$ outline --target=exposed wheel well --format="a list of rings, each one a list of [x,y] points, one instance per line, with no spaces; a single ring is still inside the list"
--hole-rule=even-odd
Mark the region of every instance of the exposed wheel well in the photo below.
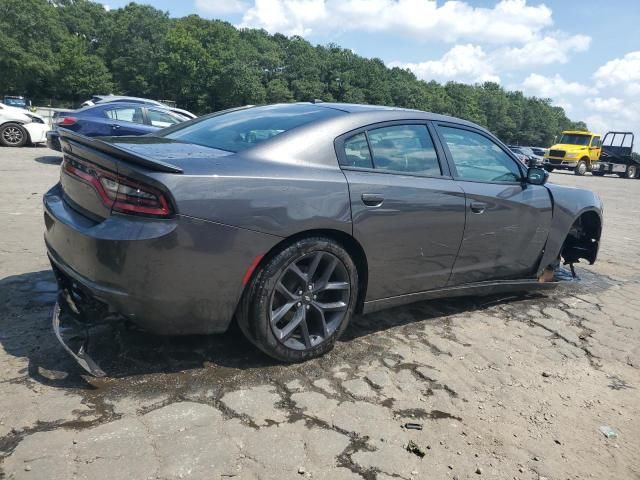
[[[314,229],[300,232],[284,239],[273,247],[265,254],[256,267],[249,280],[248,285],[257,271],[274,256],[289,245],[301,239],[317,236],[326,237],[340,244],[349,254],[352,258],[357,269],[359,282],[358,295],[356,306],[356,313],[361,313],[368,285],[368,264],[364,250],[360,243],[350,234],[338,230],[328,229]]]
[[[566,264],[576,263],[581,259],[585,259],[592,265],[595,261],[597,256],[602,227],[600,216],[595,211],[587,211],[582,214],[576,219],[568,233],[561,251],[561,256]]]

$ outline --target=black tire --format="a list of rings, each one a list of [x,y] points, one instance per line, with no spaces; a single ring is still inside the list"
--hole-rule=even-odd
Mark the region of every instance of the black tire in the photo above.
[[[583,158],[578,163],[574,169],[574,171],[575,175],[582,176],[589,170],[587,161]]]
[[[9,147],[22,147],[30,140],[27,132],[19,123],[7,123],[0,126],[0,144]]]
[[[554,171],[554,167],[550,166],[544,166],[544,168],[546,171],[550,173]]]
[[[355,308],[358,295],[358,274],[356,266],[347,251],[338,243],[331,239],[323,237],[309,237],[297,241],[285,247],[266,261],[255,273],[243,296],[237,318],[240,328],[250,341],[266,354],[280,361],[291,363],[300,362],[323,355],[332,349],[336,341],[347,327]],[[326,281],[317,276],[328,271],[335,261],[335,266]],[[340,305],[340,310],[323,310],[319,305]],[[296,273],[296,266],[299,272],[308,276],[310,270],[315,270],[308,282]],[[273,322],[286,307],[288,312],[282,316],[280,321]],[[333,287],[325,290],[318,290],[323,283]],[[274,309],[274,304],[285,299],[285,301]],[[298,315],[304,316],[304,320],[296,322]],[[317,268],[312,268],[315,260]],[[335,285],[341,288],[334,290]]]
[[[625,173],[625,177],[631,179],[636,178],[638,173],[638,169],[636,165],[634,164],[630,164],[632,165],[628,165]]]

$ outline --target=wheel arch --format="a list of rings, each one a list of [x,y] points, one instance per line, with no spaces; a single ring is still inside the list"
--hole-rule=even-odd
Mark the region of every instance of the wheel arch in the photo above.
[[[602,220],[600,214],[591,208],[582,212],[574,221],[565,237],[560,254],[566,263],[575,263],[582,259],[586,259],[591,265],[595,262],[597,257],[602,230]]]
[[[538,267],[537,276],[541,275],[546,268],[555,264],[563,252],[568,255],[572,253],[592,263],[596,261],[603,225],[603,206],[599,197],[591,191],[584,189],[578,189],[555,184],[547,184],[546,187],[551,194],[553,207],[553,216],[546,244]],[[578,239],[578,244],[582,244],[586,251],[566,250],[567,239],[572,236]]]
[[[31,135],[28,129],[26,127],[25,129],[26,122],[19,120],[9,120],[2,123],[0,123],[0,129],[9,124],[15,124],[20,126],[24,132],[26,136],[27,140],[26,144],[30,144],[32,143],[31,139]]]
[[[331,229],[312,229],[299,232],[283,239],[272,247],[269,251],[262,256],[259,261],[252,265],[254,267],[243,286],[242,297],[254,278],[254,277],[263,265],[285,248],[290,245],[302,239],[319,236],[328,238],[336,242],[342,246],[352,258],[356,267],[358,274],[358,297],[356,305],[356,312],[361,314],[368,285],[368,263],[364,249],[360,243],[351,235],[342,231]]]

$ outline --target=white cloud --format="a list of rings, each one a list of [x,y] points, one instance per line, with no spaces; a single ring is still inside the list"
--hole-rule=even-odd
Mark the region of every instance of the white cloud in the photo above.
[[[526,42],[534,39],[540,30],[552,24],[551,11],[546,5],[529,6],[525,0],[501,0],[492,8],[474,7],[464,1],[450,0],[440,4],[435,0],[255,0],[251,6],[245,10],[240,26],[245,27],[263,28],[272,33],[292,34],[355,30],[374,32],[390,32],[408,35],[422,41],[433,39],[450,42],[470,40],[485,43]],[[200,3],[223,3],[203,0],[196,0]]]
[[[392,62],[390,66],[399,66],[410,69],[420,78],[428,80],[454,80],[464,82],[499,81],[501,73],[556,63],[568,63],[570,53],[586,51],[590,47],[591,38],[584,35],[577,35],[569,36],[561,32],[557,32],[532,40],[519,47],[504,47],[486,51],[480,46],[468,45],[457,45],[448,51],[441,59],[410,63]],[[544,79],[534,76],[529,82],[528,87],[546,89],[541,85]],[[575,89],[575,85],[566,86],[562,83],[561,88]]]
[[[544,76],[536,73],[532,73],[523,81],[520,87],[526,94],[546,98],[556,98],[567,95],[576,96],[593,94],[597,91],[593,87],[577,82],[572,82],[566,80],[558,74],[552,77]]]
[[[567,63],[570,58],[570,54],[576,52],[583,52],[589,49],[591,41],[591,37],[581,34],[569,36],[560,31],[555,33],[533,39],[525,44],[521,47],[513,47],[497,50],[493,56],[495,62],[507,67],[515,68],[518,67],[527,67],[557,63]]]
[[[250,6],[245,1],[239,0],[195,0],[195,6],[198,11],[205,15],[212,16],[220,16],[245,12],[244,11]]]
[[[611,87],[615,86],[622,87],[628,95],[634,95],[640,94],[640,51],[635,51],[626,54],[623,58],[617,58],[607,62],[603,65],[595,72],[594,77],[598,86],[605,87]]]
[[[255,0],[255,4],[244,13],[240,27],[261,28],[273,33],[281,33],[289,35],[307,35],[312,33],[312,26],[327,23],[334,26],[336,22],[328,22],[329,14],[325,0]]]
[[[585,105],[590,109],[594,111],[601,112],[611,113],[625,108],[625,101],[620,98],[614,97],[604,98],[598,97],[593,98],[589,98],[585,100]]]
[[[492,66],[487,60],[487,56],[482,47],[469,44],[465,45],[457,45],[443,55],[442,59],[415,63],[406,63],[394,62],[389,65],[393,67],[396,66],[403,68],[408,68],[414,72],[418,78],[429,81],[430,80],[446,81],[451,80],[474,83],[488,81],[500,82],[500,78],[495,73]]]

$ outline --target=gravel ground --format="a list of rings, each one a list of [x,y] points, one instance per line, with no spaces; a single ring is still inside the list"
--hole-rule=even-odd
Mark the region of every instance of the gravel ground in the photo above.
[[[640,181],[553,173],[550,181],[595,189],[605,201],[605,228],[599,261],[593,266],[577,265],[581,279],[544,294],[509,295],[427,302],[356,318],[333,352],[324,358],[293,366],[280,366],[257,352],[234,330],[222,336],[177,338],[156,337],[125,329],[106,332],[95,346],[95,357],[110,376],[105,379],[86,378],[55,341],[49,323],[56,291],[43,246],[41,196],[58,178],[60,155],[45,148],[0,149],[0,479],[281,479],[297,478],[332,479],[490,478],[495,479],[640,479],[640,267],[635,263],[640,256]],[[611,427],[618,435],[609,439],[600,429]],[[422,431],[403,428],[407,422],[421,424]]]

